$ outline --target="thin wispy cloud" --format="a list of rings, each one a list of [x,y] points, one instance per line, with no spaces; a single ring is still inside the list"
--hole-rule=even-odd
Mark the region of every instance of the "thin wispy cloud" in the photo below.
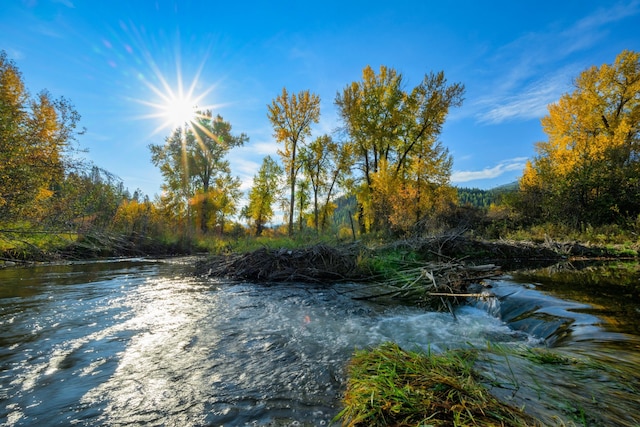
[[[26,56],[21,50],[20,50],[9,47],[4,49],[7,53],[9,57],[17,61],[19,61],[27,57]]]
[[[562,93],[566,92],[571,83],[571,78],[568,73],[563,72],[559,72],[548,77],[537,80],[522,88],[520,92],[514,95],[506,95],[483,99],[480,104],[488,105],[482,113],[478,115],[477,120],[480,123],[497,124],[510,120],[519,119],[526,120],[540,118],[546,114],[548,105],[558,100]]]
[[[451,179],[451,183],[460,183],[478,180],[489,179],[493,179],[499,177],[507,172],[518,171],[522,170],[525,166],[527,158],[523,157],[516,158],[505,160],[492,167],[487,167],[478,171],[456,171],[452,172]]]
[[[274,141],[257,141],[250,144],[250,149],[253,154],[268,155],[274,157],[278,156],[277,152],[279,148],[281,148],[280,144]]]
[[[31,31],[42,35],[47,37],[60,39],[65,38],[61,31],[59,31],[55,26],[44,23],[38,23],[30,27]]]
[[[241,181],[241,185],[240,189],[244,191],[248,190],[253,184],[253,178],[259,169],[260,165],[254,161],[248,159],[229,152],[228,158],[234,172]]]
[[[600,9],[576,22],[577,23],[561,33],[560,36],[563,41],[562,52],[566,55],[586,49],[592,46],[602,38],[606,36],[609,31],[607,25],[611,24],[630,17],[640,14],[640,1],[634,0],[630,2],[623,2],[600,8]]]
[[[495,81],[486,85],[492,92],[480,97],[473,105],[472,109],[477,123],[496,124],[512,120],[527,120],[543,117],[547,112],[547,105],[558,100],[562,94],[570,90],[572,78],[585,68],[586,64],[575,56],[576,53],[590,49],[610,31],[613,24],[629,17],[640,14],[640,0],[634,0],[630,2],[621,2],[608,7],[599,9],[567,26],[554,26],[552,30],[536,33],[529,33],[498,49],[490,61],[504,64],[505,73],[495,77]],[[558,68],[558,62],[565,65]],[[560,30],[554,28],[565,28]]]
[[[606,24],[614,22],[636,15],[640,13],[640,0],[634,0],[629,2],[622,2],[601,8],[594,13],[578,21],[572,30],[585,31],[589,31]]]
[[[53,3],[57,3],[65,6],[69,8],[75,8],[75,6],[71,0],[52,0]]]

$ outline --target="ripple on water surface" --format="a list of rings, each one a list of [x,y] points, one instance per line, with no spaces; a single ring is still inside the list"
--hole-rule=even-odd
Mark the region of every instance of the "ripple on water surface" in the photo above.
[[[211,283],[190,278],[175,265],[140,262],[125,267],[115,264],[98,272],[92,267],[84,282],[75,270],[72,283],[66,275],[45,275],[45,283],[35,284],[31,295],[0,300],[1,322],[10,323],[13,333],[3,332],[0,417],[7,425],[56,424],[241,425],[300,422],[315,425],[327,424],[339,410],[339,399],[344,387],[345,365],[354,350],[393,340],[408,349],[429,349],[433,351],[471,344],[483,345],[486,341],[519,342],[527,339],[484,311],[470,307],[460,308],[457,323],[446,313],[427,313],[418,309],[384,306],[353,300],[336,288],[301,285],[263,286],[248,283],[238,284]]]

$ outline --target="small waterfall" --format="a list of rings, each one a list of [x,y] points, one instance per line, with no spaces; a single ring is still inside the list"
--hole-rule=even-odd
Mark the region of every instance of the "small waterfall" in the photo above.
[[[554,347],[569,342],[583,341],[597,337],[604,338],[607,334],[598,326],[601,321],[597,317],[586,313],[591,306],[572,301],[559,299],[540,290],[533,284],[517,284],[508,280],[496,280],[491,288],[482,292],[488,296],[479,299],[472,305],[484,310],[490,315],[501,320],[514,330],[524,332],[534,339],[543,341],[545,345]]]
[[[501,304],[500,299],[491,292],[485,289],[480,293],[480,297],[476,299],[476,301],[473,305],[477,308],[484,310],[491,316],[500,319],[502,318],[501,311]]]

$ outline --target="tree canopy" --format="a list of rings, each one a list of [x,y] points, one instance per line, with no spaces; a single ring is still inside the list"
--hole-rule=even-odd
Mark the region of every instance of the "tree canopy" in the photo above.
[[[536,143],[536,157],[527,164],[520,182],[524,205],[523,210],[536,218],[567,223],[575,226],[582,222],[597,225],[617,222],[627,217],[635,218],[640,212],[640,53],[624,50],[613,63],[587,69],[576,78],[573,91],[562,96],[559,101],[548,107],[548,115],[542,119],[542,126],[549,140]]]
[[[284,164],[290,189],[289,206],[289,217],[288,228],[289,236],[293,234],[294,209],[295,207],[297,176],[301,166],[298,154],[299,146],[303,144],[306,137],[311,135],[311,124],[319,122],[320,108],[320,97],[307,90],[291,94],[283,87],[282,93],[276,97],[268,107],[268,117],[273,127],[276,140],[284,144],[284,148],[278,151]]]
[[[53,99],[47,91],[40,92],[36,97],[32,97],[24,86],[21,74],[14,62],[8,59],[4,51],[0,51],[0,219],[4,220],[24,216],[26,212],[38,212],[38,204],[54,195],[54,186],[62,182],[68,165],[68,156],[77,135],[82,132],[76,129],[80,116],[69,101],[64,98]]]
[[[337,96],[335,101],[347,133],[352,140],[355,159],[362,174],[359,186],[356,191],[361,213],[361,226],[366,229],[378,230],[392,228],[405,231],[424,216],[455,198],[455,192],[449,185],[452,162],[448,150],[437,140],[450,108],[462,105],[464,88],[461,83],[448,84],[443,72],[426,74],[419,84],[410,91],[404,89],[402,75],[392,68],[381,66],[378,74],[368,65],[363,71],[362,80],[348,85]]]
[[[326,227],[328,218],[335,208],[332,201],[338,186],[338,182],[352,173],[349,169],[352,163],[352,159],[349,142],[336,141],[329,135],[325,134],[316,138],[309,144],[301,150],[300,157],[304,174],[308,179],[312,193],[313,213],[313,225],[317,233]]]
[[[165,207],[190,221],[192,209],[197,215],[197,222],[201,231],[205,233],[213,226],[219,226],[223,231],[225,220],[229,216],[235,214],[240,196],[240,180],[232,177],[229,163],[225,156],[231,148],[243,145],[249,138],[244,134],[232,136],[230,124],[219,115],[214,118],[211,111],[198,112],[193,122],[188,126],[176,128],[167,138],[164,145],[149,145],[153,164],[159,167],[164,179],[162,201]]]
[[[269,155],[263,159],[263,162],[258,172],[253,179],[253,185],[249,193],[249,202],[245,211],[245,215],[248,219],[252,220],[256,228],[255,233],[259,237],[264,229],[265,224],[271,220],[274,214],[273,209],[273,205],[280,189],[279,185],[282,172],[282,168]]]

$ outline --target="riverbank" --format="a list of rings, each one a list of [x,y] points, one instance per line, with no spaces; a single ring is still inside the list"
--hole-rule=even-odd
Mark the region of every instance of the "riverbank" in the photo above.
[[[2,299],[10,370],[7,374],[8,397],[4,415],[32,424],[53,424],[76,419],[119,424],[152,418],[184,425],[201,419],[203,424],[278,424],[297,422],[306,425],[328,424],[348,403],[345,399],[352,380],[358,388],[371,381],[372,391],[386,384],[383,390],[400,394],[383,399],[362,388],[363,408],[353,407],[349,410],[403,410],[402,402],[448,393],[455,381],[462,381],[482,403],[494,397],[540,420],[539,425],[637,425],[638,362],[636,342],[600,329],[601,323],[616,323],[610,319],[575,320],[576,313],[592,301],[589,290],[583,307],[551,301],[530,285],[543,279],[526,279],[524,287],[501,278],[489,281],[489,292],[500,296],[501,314],[472,304],[455,308],[456,321],[452,315],[399,304],[377,304],[352,298],[366,283],[311,284],[234,282],[193,277],[192,258],[186,261],[131,260],[71,263],[2,270],[5,295],[19,297]],[[415,258],[417,254],[398,243],[365,250],[385,257],[366,257],[381,271],[389,266],[434,265]],[[447,375],[430,378],[409,372],[385,384],[379,382],[383,374],[403,374],[393,363],[380,372],[368,368],[390,341],[395,343],[393,355],[404,363]],[[451,413],[437,415],[466,417],[468,408],[474,420],[481,420],[465,390],[459,407],[450,399]],[[365,372],[351,371],[355,348],[363,357]],[[626,289],[617,301],[606,291],[609,308],[631,299]],[[435,420],[426,405],[418,404],[416,416]],[[496,420],[492,425],[520,425],[515,421]],[[517,292],[525,293],[531,299],[525,305]],[[551,332],[561,340],[542,341]],[[393,412],[377,419],[395,420]],[[638,306],[627,312],[631,321]],[[346,417],[334,422],[350,425]],[[24,394],[24,383],[34,387]],[[454,263],[442,257],[441,265]],[[542,323],[542,329],[525,326]],[[557,303],[566,309],[559,315]],[[403,380],[418,380],[416,386]],[[43,403],[33,406],[33,397]],[[564,278],[557,286],[566,287]],[[582,287],[586,278],[578,277]]]
[[[640,244],[592,244],[588,242],[554,240],[547,237],[541,241],[506,239],[491,240],[455,234],[446,234],[426,238],[402,239],[388,241],[362,240],[352,243],[346,243],[335,240],[322,240],[322,244],[312,239],[285,240],[276,238],[272,239],[236,238],[229,240],[212,237],[186,238],[177,236],[151,237],[135,233],[128,235],[94,232],[81,235],[72,233],[20,229],[16,230],[0,230],[0,267],[4,266],[37,262],[98,259],[107,257],[191,255],[198,253],[210,253],[214,262],[224,260],[219,254],[238,256],[253,253],[260,254],[260,250],[275,251],[291,251],[295,256],[303,256],[321,246],[333,248],[339,256],[366,258],[372,256],[391,259],[414,258],[424,261],[440,261],[461,260],[473,264],[495,263],[505,269],[520,268],[524,265],[538,265],[551,264],[570,259],[600,259],[637,258],[640,251]],[[316,261],[324,258],[311,257]],[[344,272],[339,270],[338,279]]]
[[[574,259],[606,259],[637,258],[638,252],[634,249],[618,246],[599,246],[575,242],[557,242],[550,240],[542,242],[474,239],[460,235],[443,235],[429,238],[391,241],[387,243],[371,243],[357,242],[346,244],[316,244],[295,248],[270,248],[266,246],[250,251],[234,251],[212,255],[196,265],[196,274],[212,277],[222,277],[233,280],[248,280],[260,282],[315,282],[331,280],[336,281],[369,281],[389,278],[397,273],[435,263],[455,263],[460,266],[496,265],[507,271],[528,266],[543,266]]]
[[[38,263],[100,259],[122,257],[173,256],[189,255],[204,252],[207,248],[190,239],[174,237],[153,238],[139,233],[123,234],[96,232],[82,234],[50,231],[24,230],[0,230],[0,268],[18,265],[26,265]]]

